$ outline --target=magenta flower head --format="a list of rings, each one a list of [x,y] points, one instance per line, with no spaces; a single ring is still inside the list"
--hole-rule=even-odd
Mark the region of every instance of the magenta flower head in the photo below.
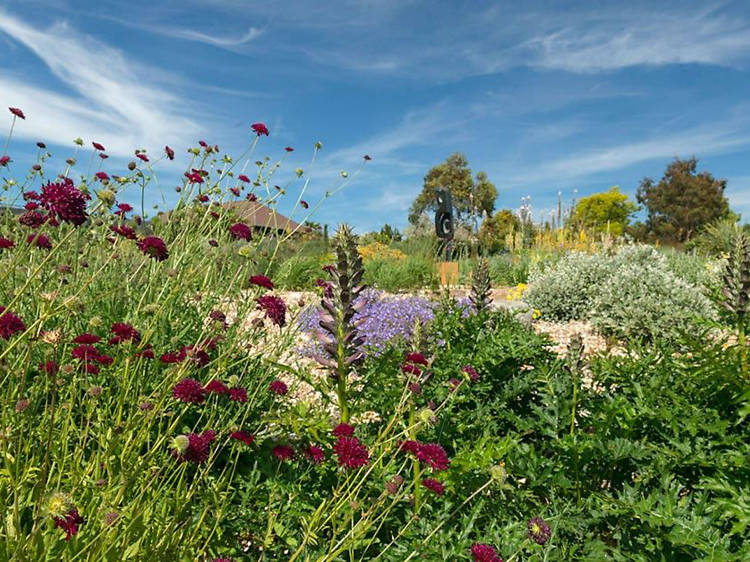
[[[353,436],[355,429],[353,426],[346,423],[341,423],[332,429],[332,434],[337,437],[349,437]]]
[[[214,379],[205,386],[204,390],[209,393],[213,393],[222,395],[229,394],[229,389],[226,384],[221,381],[217,379]]]
[[[51,241],[46,235],[42,234],[36,235],[32,234],[27,237],[27,243],[35,243],[36,247],[42,249],[51,249],[52,245]]]
[[[53,518],[54,522],[54,527],[62,529],[65,533],[65,540],[69,541],[71,537],[77,535],[79,528],[85,521],[80,515],[77,509],[72,508],[62,517],[56,516]]]
[[[273,393],[282,396],[286,395],[288,391],[288,387],[283,381],[279,380],[273,380],[269,385],[269,390]]]
[[[302,200],[301,199],[300,204],[304,209],[308,209],[309,208],[309,204],[304,200]]]
[[[247,402],[247,392],[246,388],[242,387],[235,387],[230,389],[229,388],[229,392],[228,396],[230,400],[238,402],[243,403]]]
[[[9,156],[5,155],[1,156],[0,157],[0,166],[4,167],[8,166],[6,165],[11,162],[11,158]]]
[[[174,398],[182,402],[187,403],[202,404],[205,400],[205,392],[202,386],[197,380],[190,378],[185,378],[180,381],[173,387],[172,394]]]
[[[238,176],[238,180],[245,183],[249,183],[250,181],[249,177],[243,174],[241,174]]]
[[[110,179],[107,173],[100,171],[95,174],[95,177],[101,181],[105,181]]]
[[[527,521],[527,536],[539,545],[545,545],[551,536],[551,530],[548,524],[540,517],[535,517]]]
[[[230,233],[234,238],[248,241],[252,239],[252,230],[247,224],[243,223],[236,223],[229,228]]]
[[[282,462],[288,460],[294,459],[294,451],[291,446],[285,445],[279,445],[272,448],[272,453],[278,460]]]
[[[173,454],[180,462],[191,462],[195,464],[200,464],[206,461],[210,453],[210,444],[216,438],[216,433],[211,430],[206,430],[201,434],[191,433],[186,436],[179,436],[173,440],[174,447]]]
[[[164,241],[160,238],[152,236],[149,236],[142,239],[138,244],[138,248],[146,255],[158,261],[163,261],[169,257],[169,252]]]
[[[92,142],[92,144],[95,149],[95,150],[104,152],[106,150],[104,146],[101,144],[97,142]]]
[[[246,445],[250,445],[254,440],[254,435],[240,430],[241,431],[236,431],[230,434],[230,438],[240,441]]]
[[[442,496],[445,490],[444,485],[436,479],[430,478],[426,478],[422,480],[422,485],[430,490],[438,496]]]
[[[355,437],[340,437],[332,449],[338,458],[338,465],[353,469],[359,468],[368,464],[369,460],[369,453],[366,447]]]
[[[406,359],[407,362],[416,364],[420,364],[424,366],[428,366],[428,361],[422,353],[417,352],[414,352],[407,354]]]
[[[73,339],[73,343],[82,344],[86,344],[90,345],[95,344],[101,342],[101,337],[88,333],[83,333]]]
[[[175,153],[173,149],[168,146],[165,146],[165,153],[168,159],[173,161],[175,157]]]
[[[259,122],[251,124],[251,128],[258,136],[265,135],[265,136],[269,136],[269,131],[267,127],[264,123],[260,122]]]
[[[55,183],[49,182],[41,188],[40,199],[41,205],[49,212],[50,217],[79,226],[87,220],[86,206],[86,202],[90,197],[76,188],[70,178],[65,178]]]
[[[324,459],[325,455],[323,450],[321,447],[314,445],[310,445],[304,452],[305,456],[314,464],[320,464]]]
[[[25,120],[25,116],[23,112],[20,108],[12,107],[8,107],[9,111],[15,116],[21,119]]]
[[[370,161],[372,159],[370,155],[369,154],[365,154],[363,157],[365,161]]]
[[[16,334],[25,330],[26,327],[22,319],[11,311],[4,308],[5,307],[0,306],[0,337],[6,340],[8,340]]]
[[[477,372],[473,367],[469,365],[465,365],[462,370],[465,373],[469,376],[471,381],[474,382],[478,380],[479,376]]]
[[[494,547],[483,543],[475,543],[471,548],[471,553],[474,559],[474,562],[502,562],[502,559],[498,556]]]
[[[145,162],[149,162],[149,157],[144,153],[137,153],[136,156],[137,157],[141,160]]]
[[[0,249],[8,249],[13,248],[15,244],[13,240],[0,236]]]
[[[111,325],[111,333],[115,335],[108,342],[109,345],[118,344],[126,341],[130,341],[136,343],[140,342],[141,337],[139,332],[132,326],[125,323],[118,322]]]
[[[270,290],[274,289],[274,285],[271,279],[266,276],[262,275],[254,275],[249,278],[250,283]]]
[[[280,327],[284,326],[286,322],[286,306],[284,302],[280,297],[267,295],[256,298],[258,305],[258,309],[262,309],[265,313],[266,317],[270,319],[275,324]]]
[[[294,148],[290,146],[286,146],[288,147],[285,147],[285,151],[288,152],[293,152],[294,150]]]

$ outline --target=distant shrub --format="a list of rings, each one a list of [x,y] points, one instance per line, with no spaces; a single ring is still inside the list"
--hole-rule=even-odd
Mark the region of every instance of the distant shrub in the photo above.
[[[432,285],[436,278],[435,265],[433,260],[419,255],[412,255],[400,260],[388,259],[373,259],[365,262],[365,274],[364,279],[365,283],[390,292],[427,287]]]
[[[385,244],[376,241],[359,247],[359,252],[363,260],[367,261],[375,259],[383,259],[402,260],[406,258],[406,254],[400,250],[392,248]]]

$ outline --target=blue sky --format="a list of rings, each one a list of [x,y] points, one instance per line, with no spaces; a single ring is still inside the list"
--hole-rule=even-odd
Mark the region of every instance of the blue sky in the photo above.
[[[316,212],[313,220],[334,224],[346,219],[363,232],[387,223],[405,227],[408,206],[421,188],[423,174],[456,150],[466,153],[473,171],[485,170],[499,190],[497,208],[518,208],[521,196],[530,195],[537,216],[554,207],[559,189],[566,200],[616,185],[632,195],[643,176],[658,177],[672,157],[697,155],[700,167],[729,180],[727,191],[732,207],[750,218],[750,7],[746,0],[718,2],[526,1],[481,2],[397,0],[300,1],[210,0],[151,1],[87,0],[0,0],[0,107],[21,106],[29,117],[18,125],[10,151],[18,171],[37,140],[44,140],[61,161],[71,153],[73,137],[102,142],[112,156],[105,169],[117,174],[137,146],[156,153],[169,143],[181,153],[200,138],[237,155],[250,139],[250,122],[266,121],[272,136],[263,139],[258,154],[280,157],[288,144],[297,149],[283,165],[289,175],[297,166],[307,169],[314,141],[323,143],[306,198],[312,202],[338,183],[340,170],[356,171],[365,152],[374,158],[354,180]],[[182,170],[176,162],[159,174],[168,189]],[[151,203],[161,200],[156,192],[148,193]]]

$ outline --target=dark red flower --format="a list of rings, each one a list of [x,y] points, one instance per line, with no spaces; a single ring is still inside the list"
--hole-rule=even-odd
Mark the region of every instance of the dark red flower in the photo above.
[[[267,318],[280,327],[284,326],[286,322],[286,306],[284,302],[280,297],[269,295],[264,295],[257,298],[258,308],[263,310]]]
[[[197,198],[198,202],[205,203],[209,201],[209,199],[208,195],[203,194],[199,196]],[[215,213],[212,213],[212,215],[215,215]]]
[[[331,274],[335,273],[336,269],[335,265],[331,264],[327,264],[329,265],[324,265],[322,268],[322,270],[330,274]]]
[[[204,148],[208,146],[206,142],[202,140],[199,140],[199,145]]]
[[[247,200],[251,202],[253,202],[257,201],[257,196],[253,193],[248,193],[246,197]]]
[[[254,435],[240,430],[241,431],[236,431],[230,434],[230,437],[237,440],[242,442],[247,445],[250,445],[254,440]]]
[[[551,535],[551,530],[548,524],[540,517],[535,517],[527,520],[527,536],[536,543],[543,546],[549,539]]]
[[[247,390],[243,387],[236,387],[229,389],[229,399],[236,402],[245,403],[247,400]]]
[[[304,452],[305,456],[312,462],[315,464],[320,464],[324,459],[325,455],[323,450],[321,447],[314,445],[310,445]]]
[[[126,225],[112,225],[110,228],[112,231],[121,236],[128,239],[134,240],[137,238],[135,230],[130,227]]]
[[[416,453],[417,458],[435,470],[447,470],[449,467],[450,461],[444,449],[439,444],[433,443],[426,443],[424,444],[420,444]]]
[[[437,480],[432,478],[426,478],[422,480],[422,485],[430,490],[439,496],[443,495],[445,489],[443,484]]]
[[[399,493],[400,489],[404,482],[404,478],[397,474],[390,480],[385,484],[385,489],[388,494],[394,496]]]
[[[36,229],[47,221],[47,217],[37,210],[30,210],[32,211],[27,211],[21,214],[18,219],[19,223],[23,225],[31,228]]]
[[[185,172],[185,177],[192,183],[197,183],[202,184],[203,182],[203,177],[197,172]]]
[[[236,223],[230,227],[229,231],[234,238],[248,241],[252,239],[252,230],[247,224],[243,223]]]
[[[52,245],[50,239],[46,235],[42,234],[36,235],[32,234],[27,237],[27,243],[34,243],[38,248],[45,249],[51,249]]]
[[[101,338],[93,334],[87,333],[83,333],[73,339],[73,343],[82,344],[95,344],[100,342]]]
[[[104,160],[110,157],[108,155],[103,153],[99,153],[99,155],[100,159]]]
[[[184,453],[179,453],[178,451],[174,451],[175,456],[182,462],[188,461],[197,464],[203,463],[208,457],[210,453],[209,449],[211,442],[216,438],[216,433],[211,430],[207,430],[200,434],[192,433],[187,435],[188,441],[188,446]]]
[[[13,115],[25,120],[25,116],[23,112],[20,108],[12,107],[8,107],[9,110]]]
[[[240,192],[239,188],[235,187],[231,187],[233,188],[230,188],[230,191],[234,196],[238,197],[240,196]]]
[[[364,160],[368,161],[372,159],[368,154],[365,154],[363,158],[364,158]]]
[[[333,298],[333,287],[332,283],[326,281],[318,277],[315,282],[316,286],[323,288],[323,293],[326,298]]]
[[[74,508],[69,510],[64,517],[54,517],[54,528],[60,528],[66,533],[65,540],[67,541],[78,533],[79,526],[85,523],[85,521],[80,515],[77,509]]]
[[[112,324],[110,331],[115,335],[108,341],[109,345],[118,344],[127,341],[138,343],[141,338],[140,333],[132,326],[126,323],[121,323],[120,322]]]
[[[125,214],[133,210],[132,206],[126,203],[120,203],[116,206],[118,210],[113,213],[122,217],[126,216],[125,215]]]
[[[45,149],[46,148],[46,144],[45,143],[40,141],[35,144],[41,149]]]
[[[205,400],[205,392],[201,385],[197,380],[190,378],[185,378],[180,381],[173,387],[172,394],[175,399],[187,403],[202,404]]]
[[[0,306],[0,335],[3,339],[8,340],[16,334],[25,330],[26,326],[20,317],[15,314],[11,311],[4,308],[5,307]]]
[[[249,177],[243,174],[240,174],[238,177],[239,180],[246,183],[249,183],[250,181]]]
[[[338,456],[338,465],[354,469],[367,465],[369,461],[369,454],[366,447],[355,437],[339,437],[333,448],[334,453]]]
[[[476,381],[480,378],[477,372],[473,367],[469,365],[465,365],[462,370],[464,372],[469,375],[471,381]]]
[[[186,356],[185,350],[181,350],[176,352],[166,352],[160,356],[160,361],[164,363],[170,364],[179,363],[185,360]]]
[[[0,166],[4,167],[13,160],[7,155],[2,155],[4,156],[0,156]]]
[[[218,394],[227,394],[230,392],[228,387],[221,381],[217,379],[213,379],[206,385],[204,389],[206,392]]]
[[[290,146],[286,146],[288,147],[285,147],[285,151],[288,152],[293,152],[294,150],[294,148]]]
[[[0,249],[8,249],[14,247],[15,243],[11,240],[7,238],[0,236]]]
[[[140,351],[136,352],[135,356],[138,358],[153,359],[155,358],[155,354],[153,350],[150,345],[148,347]]]
[[[32,190],[23,193],[23,199],[27,201],[30,200],[40,200],[40,196],[36,191]]]
[[[304,209],[308,209],[309,208],[309,204],[304,200],[302,200],[301,199],[300,204]]]
[[[165,146],[165,153],[168,159],[170,160],[174,160],[175,154],[174,150],[168,146]]]
[[[139,249],[145,254],[158,261],[163,261],[169,257],[169,252],[166,245],[162,239],[154,236],[147,236],[141,240],[138,244]]]
[[[53,361],[47,361],[39,365],[39,370],[44,371],[47,375],[51,376],[55,375],[58,371],[60,367]]]
[[[137,153],[136,156],[137,157],[141,160],[145,162],[149,162],[149,157],[144,153]]]
[[[98,151],[102,151],[102,152],[106,150],[104,146],[101,144],[97,142],[92,142],[93,147]]]
[[[495,548],[489,545],[481,543],[475,543],[471,548],[471,553],[474,559],[474,562],[503,562],[501,558],[497,555]]]
[[[428,362],[424,355],[418,352],[413,352],[406,355],[406,361],[410,363],[420,364],[424,366],[428,366]]]
[[[274,288],[274,284],[271,279],[264,275],[254,275],[249,278],[250,283],[271,290]]]
[[[332,429],[332,434],[337,437],[350,437],[354,435],[355,429],[353,426],[346,423],[341,423]]]
[[[294,458],[294,451],[291,446],[285,445],[279,445],[272,448],[272,453],[279,461],[283,461],[290,460]]]
[[[84,223],[87,219],[86,206],[86,202],[90,197],[76,188],[70,178],[66,178],[56,183],[49,182],[41,188],[40,200],[43,207],[48,210],[51,216],[64,222],[68,222],[78,226]]]
[[[110,179],[107,173],[103,172],[100,171],[95,174],[95,177],[101,181],[105,181]]]
[[[218,247],[218,241],[217,241],[214,239],[209,239],[208,242],[210,246],[214,247]]]
[[[415,365],[411,364],[404,364],[401,368],[402,372],[406,374],[412,374],[417,376],[421,375],[421,369]]]
[[[39,208],[39,204],[34,201],[28,201],[24,206],[24,208],[28,211],[33,211]]]
[[[267,127],[264,123],[260,122],[256,123],[252,123],[251,128],[258,136],[264,135],[267,136],[269,135],[269,131]]]
[[[273,380],[269,385],[269,390],[273,393],[278,394],[276,395],[282,396],[286,395],[288,391],[288,387],[283,381],[279,380]]]

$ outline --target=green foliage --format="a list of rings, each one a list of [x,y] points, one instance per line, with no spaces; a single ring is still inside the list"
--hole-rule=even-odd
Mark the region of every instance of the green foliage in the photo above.
[[[433,286],[437,281],[434,258],[429,258],[418,255],[410,255],[403,259],[376,259],[368,260],[365,266],[365,273],[364,280],[366,284],[391,292],[395,292],[412,289],[418,289]]]
[[[657,184],[651,178],[644,178],[640,183],[637,194],[638,202],[646,207],[648,214],[646,225],[648,235],[662,241],[682,243],[688,241],[707,225],[730,216],[729,204],[724,192],[727,181],[715,179],[708,171],[697,173],[697,159],[693,157],[686,160],[676,159],[668,165],[662,178]]]
[[[497,189],[489,180],[484,172],[479,172],[474,180],[465,155],[458,153],[454,153],[448,157],[446,161],[432,168],[424,178],[423,188],[421,192],[412,204],[409,214],[409,222],[414,225],[425,211],[436,209],[436,191],[441,188],[450,190],[456,217],[460,222],[476,211],[480,216],[483,212],[492,213],[497,195]]]
[[[601,232],[608,232],[614,235],[620,235],[628,224],[630,216],[637,211],[637,206],[628,200],[628,196],[620,192],[616,185],[605,192],[597,193],[581,198],[576,204],[571,217],[571,224],[577,228],[590,229]]]
[[[519,232],[521,227],[518,217],[511,211],[507,209],[502,209],[487,218],[483,221],[478,234],[479,241],[485,251],[494,253],[506,248],[506,238],[516,232]]]

